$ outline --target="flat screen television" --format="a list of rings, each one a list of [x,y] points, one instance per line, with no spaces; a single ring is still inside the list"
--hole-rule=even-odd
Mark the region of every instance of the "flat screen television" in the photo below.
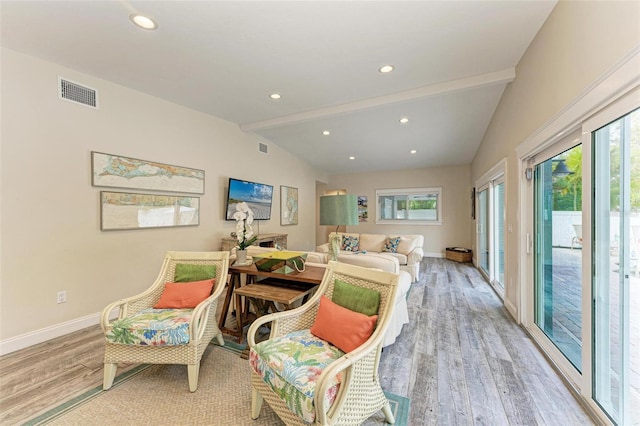
[[[226,220],[234,220],[233,215],[236,211],[236,204],[240,202],[246,202],[253,212],[255,220],[270,220],[271,216],[271,209],[273,194],[273,186],[265,184],[231,178],[229,178],[226,211]]]

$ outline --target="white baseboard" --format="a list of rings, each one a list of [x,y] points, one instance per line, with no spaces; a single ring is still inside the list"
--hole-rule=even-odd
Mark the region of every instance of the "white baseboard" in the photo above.
[[[443,253],[441,252],[434,252],[432,253],[424,253],[424,256],[422,257],[440,258],[444,258],[445,257]]]
[[[515,321],[519,324],[520,324],[520,320],[517,307],[509,300],[505,298],[504,301],[504,305]]]
[[[101,313],[96,313],[79,318],[37,330],[4,340],[0,342],[0,355],[4,355],[54,338],[98,324],[100,320]]]

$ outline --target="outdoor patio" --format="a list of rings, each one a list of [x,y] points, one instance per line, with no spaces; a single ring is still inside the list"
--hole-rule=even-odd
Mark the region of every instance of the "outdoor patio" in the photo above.
[[[550,338],[566,355],[573,364],[581,370],[581,308],[582,300],[581,289],[582,249],[553,248],[553,284],[552,299],[553,323]],[[630,318],[629,347],[629,363],[630,371],[629,382],[631,387],[630,396],[630,403],[632,424],[640,424],[640,273],[636,270],[630,276],[629,284],[630,300],[629,312]],[[619,299],[619,276],[613,256],[610,285],[610,301],[611,313],[609,327],[611,334],[611,356],[612,380],[616,380],[619,373],[618,335],[619,321],[618,313]],[[611,383],[611,393],[615,392],[616,383]]]

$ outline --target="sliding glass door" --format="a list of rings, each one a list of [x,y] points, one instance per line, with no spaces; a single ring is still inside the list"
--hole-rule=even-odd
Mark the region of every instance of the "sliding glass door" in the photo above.
[[[494,288],[500,297],[504,297],[505,290],[504,285],[505,255],[504,251],[505,235],[505,193],[504,170],[499,163],[496,174],[491,173],[492,177],[482,183],[477,194],[477,234],[478,266],[481,272]]]
[[[489,259],[489,249],[490,245],[489,238],[489,192],[488,188],[479,190],[478,195],[478,225],[477,223],[478,231],[478,265],[482,272],[488,277],[490,276]]]
[[[594,261],[593,288],[593,377],[594,399],[616,424],[640,424],[640,192],[640,110],[635,110],[592,132],[593,178],[595,189],[592,207],[594,220],[593,257]]]
[[[582,371],[582,250],[573,247],[576,227],[580,227],[582,218],[582,176],[581,172],[582,154],[581,144],[537,163],[534,174],[534,322],[547,337],[577,370]]]
[[[505,240],[505,210],[504,175],[501,178],[493,183],[493,203],[492,216],[494,225],[492,230],[493,238],[493,268],[492,281],[494,285],[500,291],[504,291],[505,252],[504,254]]]

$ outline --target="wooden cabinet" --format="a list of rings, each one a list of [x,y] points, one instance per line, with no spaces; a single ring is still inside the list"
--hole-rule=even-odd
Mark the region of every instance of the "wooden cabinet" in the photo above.
[[[262,234],[258,235],[258,239],[256,241],[253,245],[264,247],[276,247],[276,244],[283,249],[287,249],[287,234],[278,234],[274,233],[272,234]],[[221,250],[225,251],[229,251],[238,245],[237,239],[230,237],[226,237],[222,239]]]

